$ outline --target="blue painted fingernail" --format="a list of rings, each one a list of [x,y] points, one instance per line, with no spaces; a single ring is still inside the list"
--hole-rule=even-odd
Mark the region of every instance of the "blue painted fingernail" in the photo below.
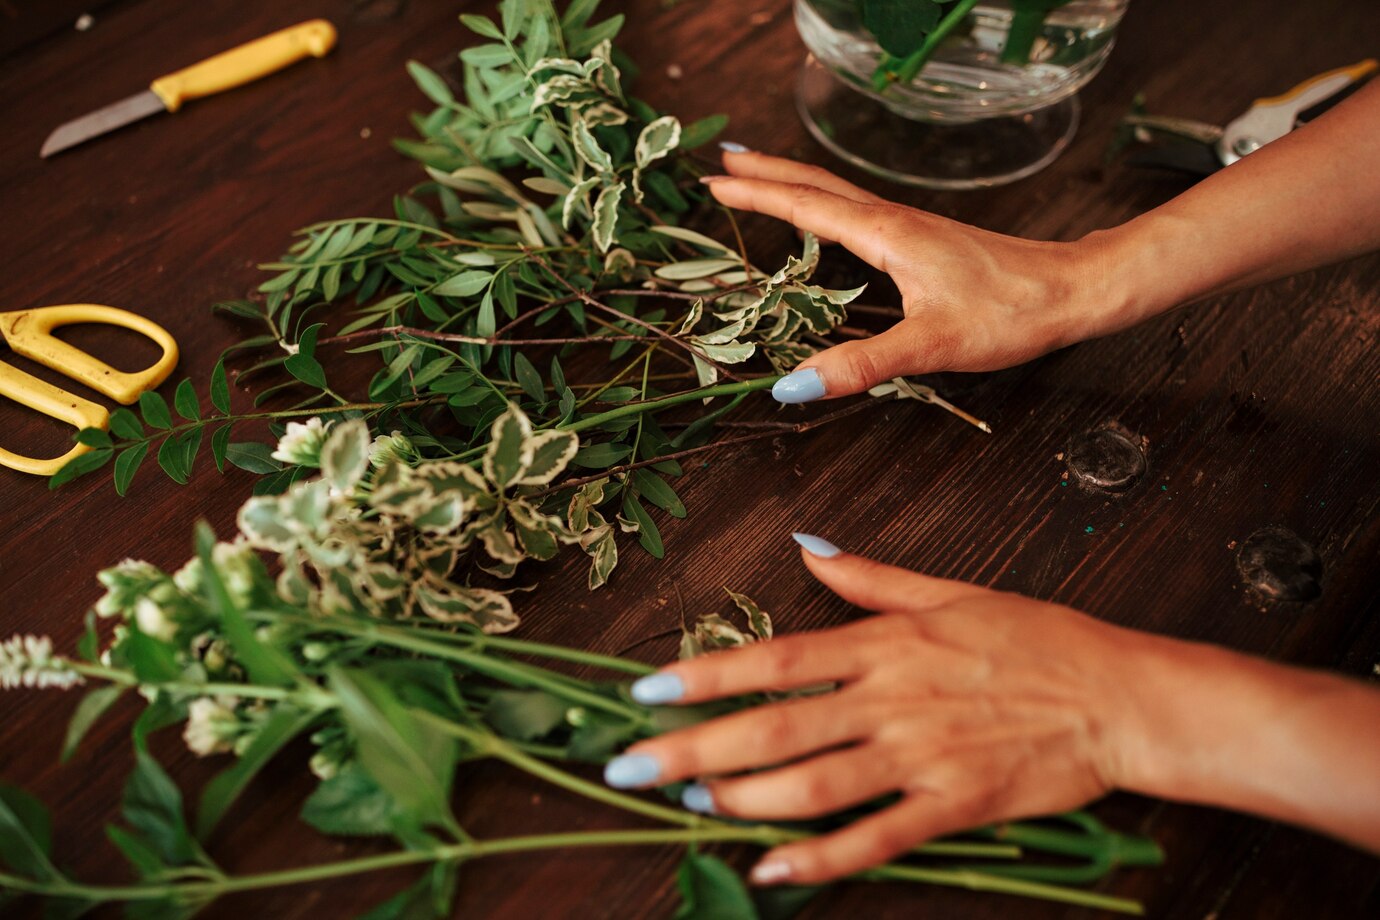
[[[822,538],[808,534],[797,532],[792,534],[793,539],[810,554],[822,558],[831,558],[840,554],[840,550],[835,546]]]
[[[617,757],[607,763],[604,772],[604,779],[607,785],[621,789],[642,787],[655,783],[661,772],[661,765],[654,756],[642,754],[630,754]]]
[[[685,690],[682,679],[677,674],[667,673],[655,673],[639,679],[631,685],[630,692],[634,700],[644,705],[660,705],[675,702],[683,697]]]
[[[715,810],[714,800],[711,790],[703,784],[695,783],[686,787],[682,792],[681,799],[683,806],[688,810],[703,814],[713,814]]]
[[[719,141],[719,146],[723,151],[737,154],[751,152],[750,148],[734,141]]]
[[[779,402],[789,404],[803,403],[819,399],[825,395],[824,383],[817,370],[812,367],[795,371],[783,377],[774,384],[771,391],[773,397]]]

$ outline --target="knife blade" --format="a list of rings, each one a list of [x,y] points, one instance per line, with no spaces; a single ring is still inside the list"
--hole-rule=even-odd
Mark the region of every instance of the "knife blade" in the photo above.
[[[45,158],[159,112],[177,112],[184,102],[228,90],[271,74],[309,56],[323,57],[335,46],[336,32],[331,23],[323,19],[304,22],[241,45],[183,69],[154,80],[148,89],[61,125],[51,133],[42,146],[40,156]]]

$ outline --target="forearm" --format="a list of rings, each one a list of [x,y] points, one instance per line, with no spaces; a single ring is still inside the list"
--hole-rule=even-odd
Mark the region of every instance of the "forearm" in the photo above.
[[[1128,717],[1124,785],[1134,791],[1177,800],[1220,806],[1308,827],[1380,853],[1380,691],[1338,676],[1274,664],[1214,647],[1157,639],[1148,643],[1135,683],[1134,714]]]
[[[1340,261],[1380,247],[1380,83],[1379,79],[1312,123],[1246,157],[1169,202],[1117,228],[1093,234],[1081,242],[1104,288],[1083,332],[1085,336],[1113,332],[1180,305]]]

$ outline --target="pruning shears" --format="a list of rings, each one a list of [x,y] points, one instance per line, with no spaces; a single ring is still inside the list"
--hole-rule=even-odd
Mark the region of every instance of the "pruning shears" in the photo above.
[[[125,310],[98,304],[67,304],[0,313],[0,338],[13,352],[56,371],[126,406],[137,401],[142,393],[160,385],[172,371],[179,357],[175,339],[161,326],[144,317]],[[106,428],[110,417],[107,408],[31,375],[0,360],[0,396],[79,428]],[[151,367],[132,373],[120,371],[53,335],[54,328],[79,323],[121,326],[143,335],[159,346],[163,354]],[[64,455],[49,460],[30,457],[0,448],[0,466],[31,474],[47,476],[57,472],[65,463],[90,449],[79,443]]]
[[[1140,105],[1123,119],[1122,128],[1128,135],[1121,138],[1118,147],[1132,140],[1145,145],[1129,158],[1131,165],[1166,167],[1200,175],[1207,175],[1230,165],[1314,119],[1357,90],[1380,70],[1380,63],[1373,59],[1366,60],[1313,76],[1280,95],[1257,99],[1245,113],[1222,126],[1180,118],[1145,114]]]

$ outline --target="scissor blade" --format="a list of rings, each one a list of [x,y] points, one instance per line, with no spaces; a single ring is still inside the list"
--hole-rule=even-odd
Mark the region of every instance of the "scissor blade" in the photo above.
[[[40,156],[45,158],[153,114],[166,110],[163,102],[151,91],[144,91],[90,113],[60,126],[50,134],[40,150]]]

